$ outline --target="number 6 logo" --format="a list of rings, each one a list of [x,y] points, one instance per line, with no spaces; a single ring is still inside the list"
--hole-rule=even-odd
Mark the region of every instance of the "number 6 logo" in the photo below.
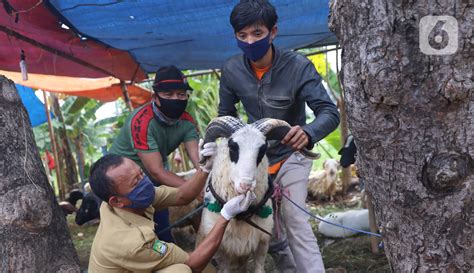
[[[458,46],[458,22],[453,16],[424,16],[419,23],[419,46],[422,53],[429,55],[450,55],[456,53]]]

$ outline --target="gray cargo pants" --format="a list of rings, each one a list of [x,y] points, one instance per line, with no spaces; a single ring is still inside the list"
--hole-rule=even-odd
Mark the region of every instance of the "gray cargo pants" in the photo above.
[[[274,213],[274,217],[278,217],[281,224],[282,230],[280,238],[276,238],[275,232],[270,244],[270,253],[274,259],[275,265],[281,273],[316,273],[325,272],[321,255],[316,238],[309,222],[309,216],[300,210],[294,205],[283,197],[281,204],[281,214]],[[295,152],[283,164],[274,181],[275,185],[280,184],[285,190],[290,199],[302,207],[306,208],[307,187],[308,179],[312,164],[312,161],[303,157],[300,153]],[[276,225],[277,219],[274,220]]]

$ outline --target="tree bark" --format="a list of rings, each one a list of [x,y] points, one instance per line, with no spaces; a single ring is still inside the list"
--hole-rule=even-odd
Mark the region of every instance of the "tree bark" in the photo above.
[[[13,83],[4,77],[0,76],[0,216],[0,272],[79,272],[78,259],[67,228],[67,224],[49,184],[36,146],[27,114]]]
[[[381,224],[385,249],[393,272],[468,272],[473,270],[474,252],[472,246],[472,183],[474,179],[474,149],[473,40],[474,11],[472,1],[460,0],[453,1],[419,0],[336,0],[331,3],[330,27],[337,35],[343,50],[341,76],[350,128],[358,148],[357,163],[366,182],[366,188],[374,200],[376,215]],[[427,15],[448,15],[456,18],[459,25],[459,45],[456,53],[449,55],[427,55],[421,52],[419,45],[420,19]],[[433,47],[443,48],[448,44],[445,36],[437,46],[435,42],[437,34],[444,35],[438,27],[428,38]]]
[[[64,185],[65,194],[72,190],[78,183],[78,175],[75,158],[74,158],[71,147],[69,138],[66,131],[64,119],[59,103],[59,101],[56,95],[52,94],[52,108],[57,119],[61,125],[57,129],[58,134],[56,134],[59,138],[57,142],[58,144],[60,153],[58,161],[60,161],[61,171],[61,179]]]

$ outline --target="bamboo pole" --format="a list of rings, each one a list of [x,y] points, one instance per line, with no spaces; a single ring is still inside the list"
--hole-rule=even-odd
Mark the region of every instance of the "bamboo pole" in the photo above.
[[[120,83],[122,91],[123,96],[126,104],[129,110],[132,111],[133,109],[133,107],[130,100],[128,91],[126,85],[124,81],[120,81]]]
[[[217,70],[216,69],[212,69],[213,72],[216,76],[219,81],[221,80],[220,76]]]
[[[182,171],[189,171],[191,169],[189,161],[189,158],[185,150],[184,144],[180,144],[178,148],[181,156],[183,167],[184,170]]]
[[[347,137],[349,133],[347,115],[345,108],[344,91],[341,85],[341,95],[338,99],[338,107],[340,111],[341,120],[340,121],[340,135],[341,145],[343,146]],[[341,179],[343,188],[342,190],[344,194],[346,193],[350,183],[351,179],[351,172],[350,167],[346,168],[342,168],[341,175]],[[336,73],[339,85],[340,85],[339,76],[339,60],[338,49],[336,46]]]
[[[57,181],[58,185],[58,189],[60,200],[64,200],[65,199],[64,190],[62,182],[60,173],[58,155],[57,150],[57,146],[54,135],[54,131],[52,125],[48,104],[48,99],[45,91],[43,90],[42,89],[44,99],[44,103],[48,124],[49,133],[53,152],[53,156],[55,161],[55,168]]]

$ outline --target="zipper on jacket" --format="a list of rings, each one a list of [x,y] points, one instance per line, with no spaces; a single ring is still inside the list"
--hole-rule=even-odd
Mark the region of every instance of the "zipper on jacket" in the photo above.
[[[258,101],[260,116],[260,118],[264,118],[263,111],[262,101],[263,97],[263,86],[262,81],[263,83],[263,78],[265,77],[265,74],[264,74],[261,80],[258,80],[257,85],[258,94],[257,92],[258,97]]]

